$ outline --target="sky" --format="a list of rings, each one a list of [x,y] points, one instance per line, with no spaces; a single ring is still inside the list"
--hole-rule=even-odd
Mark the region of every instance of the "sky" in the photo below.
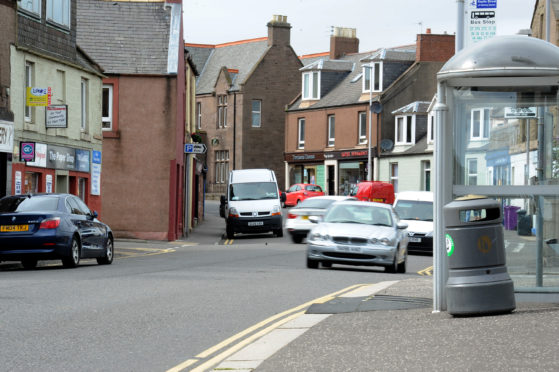
[[[291,25],[291,44],[298,56],[329,51],[329,43],[332,27],[342,27],[355,28],[359,42],[359,48],[361,52],[415,43],[417,33],[425,33],[428,27],[435,34],[456,34],[457,5],[456,0],[271,0],[183,0],[185,43],[218,44],[267,36],[267,24],[275,14],[287,16],[287,20]],[[521,29],[529,29],[536,0],[497,0],[497,35],[508,35],[515,34]]]

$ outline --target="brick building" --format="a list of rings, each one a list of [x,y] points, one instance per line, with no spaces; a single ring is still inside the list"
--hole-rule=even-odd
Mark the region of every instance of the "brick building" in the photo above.
[[[192,55],[200,74],[197,83],[198,130],[206,134],[208,150],[207,157],[207,193],[217,195],[224,193],[229,169],[269,168],[274,170],[281,186],[284,182],[283,162],[285,106],[296,96],[300,88],[300,74],[298,70],[303,65],[290,45],[290,26],[285,16],[275,16],[268,24],[268,37],[227,43],[218,45],[187,44],[186,48]]]

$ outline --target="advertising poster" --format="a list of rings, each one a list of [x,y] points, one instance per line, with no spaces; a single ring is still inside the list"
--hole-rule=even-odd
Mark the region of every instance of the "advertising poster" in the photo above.
[[[465,4],[464,33],[464,46],[465,48],[481,41],[494,37],[497,31],[497,0],[466,0]]]
[[[21,142],[20,145],[20,160],[26,162],[34,162],[35,160],[35,142]]]
[[[91,195],[100,195],[100,186],[101,168],[101,164],[96,163],[92,163],[91,166]]]
[[[27,87],[26,94],[26,105],[31,107],[46,106],[50,105],[51,101],[51,87],[45,88],[31,87]]]
[[[5,121],[0,120],[0,152],[12,153],[13,149],[14,131],[13,123]]]
[[[16,171],[15,174],[15,195],[20,195],[22,192],[22,174],[20,171]]]
[[[47,145],[42,143],[36,143],[35,146],[35,160],[31,162],[27,162],[27,165],[37,167],[46,168],[47,162],[46,163],[47,153]]]
[[[46,176],[46,192],[48,193],[52,193],[53,191],[53,179],[52,175],[48,174]]]
[[[51,105],[46,107],[45,113],[46,117],[45,124],[46,122],[46,128],[67,128],[67,105]]]

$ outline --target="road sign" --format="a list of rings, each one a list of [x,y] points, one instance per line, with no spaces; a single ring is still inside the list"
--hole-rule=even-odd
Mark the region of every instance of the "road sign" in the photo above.
[[[202,154],[206,153],[207,149],[206,145],[197,143],[193,143],[195,144],[185,144],[185,148],[184,152],[187,153],[198,154]]]

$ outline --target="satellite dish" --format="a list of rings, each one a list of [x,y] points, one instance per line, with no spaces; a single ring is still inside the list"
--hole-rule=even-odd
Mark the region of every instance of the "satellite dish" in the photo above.
[[[372,108],[370,108],[372,112],[378,114],[382,112],[382,104],[379,102],[372,102],[371,107]]]
[[[394,145],[393,141],[389,139],[382,139],[380,143],[380,148],[384,151],[389,151],[393,149]]]

